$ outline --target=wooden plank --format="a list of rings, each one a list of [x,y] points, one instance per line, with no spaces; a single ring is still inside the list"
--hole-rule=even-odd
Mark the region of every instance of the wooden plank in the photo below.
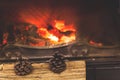
[[[68,61],[67,63],[66,61],[67,67],[67,69],[63,72],[59,74],[54,73],[49,70],[49,66],[48,63],[36,63],[32,64],[34,69],[32,73],[30,75],[22,76],[17,76],[14,72],[14,64],[4,64],[3,66],[3,70],[0,71],[0,80],[86,80],[86,68],[85,61]]]

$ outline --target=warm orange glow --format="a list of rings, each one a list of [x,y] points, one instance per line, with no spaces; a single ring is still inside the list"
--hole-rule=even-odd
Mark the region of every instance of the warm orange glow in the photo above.
[[[76,38],[75,34],[71,34],[70,36],[62,36],[61,38],[61,42],[67,43],[75,40]]]
[[[64,27],[65,26],[64,21],[59,21],[55,20],[55,26],[58,30],[62,30]]]
[[[55,27],[59,30],[64,32],[69,31],[76,31],[74,26],[72,25],[74,24],[66,25],[65,26],[65,22],[62,20],[55,20]]]
[[[55,41],[58,42],[59,38],[51,34],[51,35],[48,36],[48,37],[51,41]]]
[[[8,33],[4,33],[3,36],[3,42],[1,43],[6,44],[7,44],[7,41]]]
[[[42,37],[49,40],[51,42],[49,43],[56,44],[67,43],[75,40],[76,39],[76,35],[75,32],[76,34],[75,27],[74,28],[73,24],[67,25],[65,25],[65,21],[61,20],[55,20],[52,24],[51,22],[50,29],[47,29],[50,27],[48,25],[44,26],[39,26],[38,29],[37,34],[38,32],[39,36],[43,36]]]
[[[37,45],[41,46],[45,46],[45,42],[43,41],[41,41],[36,44],[30,43],[31,46],[39,46]]]
[[[42,25],[42,21],[41,23],[40,21],[41,25],[39,24],[35,24],[31,25],[31,24],[26,26],[25,24],[24,28],[21,28],[20,26],[20,30],[19,31],[19,26],[18,28],[17,26],[15,30],[17,30],[17,28],[19,32],[20,31],[20,33],[15,35],[16,39],[15,38],[16,42],[17,43],[26,45],[35,46],[44,46],[57,45],[67,43],[69,43],[76,40],[76,32],[75,27],[72,23],[70,24],[66,24],[65,20],[54,20],[50,22],[45,24],[43,23]],[[3,38],[4,38],[3,43],[4,44],[8,43],[7,42],[9,33],[4,33]]]
[[[89,43],[94,46],[102,46],[104,44],[100,43],[90,40]]]

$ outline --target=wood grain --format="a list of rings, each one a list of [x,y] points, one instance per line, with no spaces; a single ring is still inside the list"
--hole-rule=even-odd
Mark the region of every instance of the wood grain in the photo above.
[[[67,63],[66,61],[67,67],[67,69],[63,72],[59,74],[56,74],[50,71],[49,69],[49,65],[46,63],[36,63],[32,64],[34,69],[32,73],[30,75],[24,76],[18,76],[15,74],[13,68],[14,70],[14,64],[4,64],[3,66],[3,70],[0,71],[0,80],[86,80],[86,68],[85,61],[68,61]]]

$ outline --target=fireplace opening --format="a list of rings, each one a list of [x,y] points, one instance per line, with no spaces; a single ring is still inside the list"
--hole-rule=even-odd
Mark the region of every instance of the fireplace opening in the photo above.
[[[65,21],[61,20],[54,20],[53,23],[47,23],[44,25],[40,25],[38,26],[34,24],[26,23],[16,24],[9,27],[12,29],[8,29],[12,31],[11,32],[3,34],[5,35],[3,36],[7,38],[4,38],[4,45],[7,40],[9,44],[11,42],[12,42],[19,45],[21,44],[22,45],[34,46],[39,47],[51,46],[63,44],[67,44],[75,41],[76,39],[76,30],[74,26],[72,25],[74,24],[65,24]],[[11,38],[12,36],[13,38],[13,39]]]
[[[80,41],[85,42],[89,45],[100,47],[105,46],[115,46],[120,44],[120,35],[119,20],[118,18],[120,15],[117,10],[116,1],[112,0],[107,1],[103,1],[97,0],[99,1],[93,0],[89,1],[79,0],[70,0],[72,1],[66,0],[62,0],[58,1],[58,0],[33,1],[34,0],[26,1],[16,1],[12,0],[14,1],[1,1],[0,6],[0,17],[1,15],[0,22],[0,46],[11,43],[13,43],[17,45],[22,45],[36,47],[54,46],[61,45],[67,45],[75,42],[79,43]]]
[[[117,64],[119,63],[120,59],[120,6],[119,6],[118,5],[118,0],[0,0],[0,64],[3,63],[2,64],[14,62],[15,63],[20,60],[20,62],[25,60],[29,61],[33,64],[37,64],[45,62],[45,64],[49,62],[53,59],[55,55],[58,55],[56,59],[59,62],[58,58],[59,54],[65,58],[65,61],[78,61],[80,60],[85,61],[86,65],[87,74],[87,78],[89,78],[89,71],[93,71],[92,72],[101,70],[106,69],[106,70],[119,68]],[[115,65],[112,69],[111,63]],[[95,75],[99,74],[99,72],[95,72]],[[2,69],[1,65],[0,65],[1,69],[0,68],[0,72]],[[94,78],[91,75],[90,76],[90,78]],[[118,13],[118,7],[119,7],[119,11]],[[8,67],[7,69],[4,70],[8,70]]]

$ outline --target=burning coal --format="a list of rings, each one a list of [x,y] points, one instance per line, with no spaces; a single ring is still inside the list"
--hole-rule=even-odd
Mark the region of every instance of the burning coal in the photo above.
[[[71,42],[76,40],[76,30],[74,25],[72,24],[66,24],[64,20],[54,20],[50,23],[46,23],[45,25],[38,25],[26,23],[24,24],[17,24],[13,25],[11,30],[13,30],[9,32],[4,34],[4,43],[9,43],[11,41],[15,41],[15,43],[24,45],[37,46],[49,46],[54,45],[52,46],[57,45]],[[8,39],[10,38],[10,34],[12,34],[12,38],[14,35],[15,40]]]
[[[51,24],[47,24],[46,26],[42,26],[38,27],[38,31],[37,31],[40,36],[44,37],[44,38],[49,40],[52,44],[58,44],[70,42],[75,40],[76,38],[75,34],[76,32],[75,28],[72,24],[68,25],[65,25],[65,21],[61,20],[56,20]]]

